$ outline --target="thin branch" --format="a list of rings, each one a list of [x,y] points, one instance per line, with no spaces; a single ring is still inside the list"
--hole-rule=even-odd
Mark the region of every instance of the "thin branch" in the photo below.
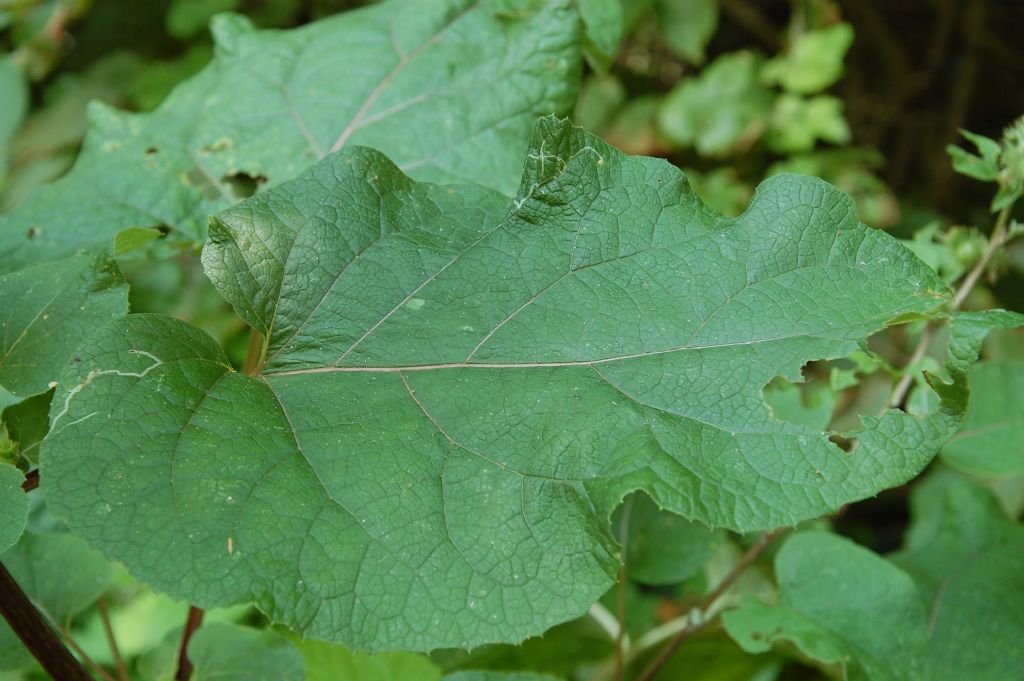
[[[60,630],[65,642],[79,657],[83,662],[105,681],[118,681],[101,666],[89,657],[85,652],[74,640],[69,630],[61,626]]]
[[[1011,206],[1006,206],[999,213],[993,232],[981,257],[965,277],[953,296],[950,307],[954,311],[960,308],[984,273],[998,249],[1008,241],[1007,227]],[[899,407],[904,402],[915,376],[907,372],[900,380],[895,387],[888,404],[892,407]],[[930,324],[924,329],[920,340],[906,366],[912,366],[920,361],[925,356],[933,336],[933,328]]]
[[[91,677],[65,646],[45,618],[31,602],[4,566],[0,563],[0,612],[11,628],[33,656],[50,676],[61,681],[93,681]]]
[[[204,611],[196,606],[190,606],[185,627],[183,632],[179,650],[178,661],[178,665],[175,676],[175,681],[188,681],[191,675],[192,669],[192,665],[188,658],[187,651],[189,642],[192,636],[202,623]]]
[[[627,557],[629,534],[629,523],[634,496],[629,496],[623,505],[619,525],[619,540],[621,548],[621,559],[619,573],[619,582],[617,590],[617,612],[618,632],[616,637],[615,656],[615,680],[620,681],[624,678],[625,660],[625,646],[627,591]]]
[[[104,597],[100,597],[97,602],[97,607],[102,626],[104,630],[120,681],[131,681],[123,658],[120,652],[110,621],[107,605]]]
[[[774,541],[788,530],[784,529],[762,535],[737,562],[716,588],[701,601],[696,609],[705,616],[715,603],[764,552]],[[685,641],[709,623],[713,618],[708,617],[690,618],[686,626],[675,635],[662,649],[654,660],[636,677],[636,681],[651,681]]]
[[[1011,206],[1006,206],[999,213],[995,227],[983,255],[964,279],[953,298],[952,306],[954,310],[960,307],[987,268],[993,257],[1000,247],[1007,242],[1007,224]]]

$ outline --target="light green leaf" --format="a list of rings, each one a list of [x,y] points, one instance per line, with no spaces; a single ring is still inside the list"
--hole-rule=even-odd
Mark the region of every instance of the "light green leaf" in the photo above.
[[[844,538],[823,532],[803,532],[788,538],[774,561],[780,590],[778,603],[770,606],[749,598],[740,608],[723,614],[723,622],[730,635],[748,652],[765,652],[777,641],[790,640],[806,655],[823,663],[843,665],[850,680],[905,681],[929,679],[927,666],[922,654],[925,648],[927,615],[913,581],[906,573],[880,557]]]
[[[57,514],[147,582],[205,607],[254,599],[269,615],[306,635],[366,649],[425,649],[521,639],[581,614],[607,589],[618,566],[607,517],[627,492],[642,488],[662,507],[692,520],[747,531],[793,524],[912,478],[957,426],[966,389],[949,387],[940,412],[921,418],[897,411],[863,419],[856,456],[840,451],[821,431],[773,419],[760,391],[777,374],[795,380],[808,360],[846,356],[891,320],[925,314],[945,299],[943,282],[892,237],[857,223],[850,200],[822,181],[780,175],[761,186],[746,214],[733,221],[706,210],[677,169],[662,160],[627,156],[565,122],[546,117],[534,132],[521,191],[511,207],[492,189],[416,184],[378,153],[361,147],[330,156],[303,176],[218,216],[203,258],[207,273],[244,319],[267,339],[261,377],[235,373],[213,340],[187,323],[156,315],[135,315],[110,326],[61,380],[42,457],[43,488]]]
[[[982,362],[972,368],[969,373],[972,396],[960,431],[945,447],[942,455],[945,462],[961,470],[980,476],[1006,476],[1024,473],[1024,374],[1024,362]]]
[[[5,551],[17,543],[23,532],[27,521],[29,508],[29,498],[22,488],[25,476],[19,469],[9,464],[0,462],[0,509],[4,509],[0,518],[0,552]]]
[[[998,163],[994,160],[987,160],[954,145],[947,145],[946,150],[951,158],[953,169],[960,174],[982,181],[997,182],[999,175]]]
[[[78,247],[105,242],[123,228],[169,226],[180,240],[203,242],[208,215],[240,199],[232,185],[235,178],[273,185],[292,177],[332,150],[359,143],[381,149],[414,178],[436,181],[473,181],[513,194],[530,129],[537,115],[570,110],[576,98],[580,56],[577,14],[572,0],[395,0],[322,20],[290,31],[255,31],[242,17],[222,15],[214,22],[217,55],[204,71],[175,90],[160,108],[149,114],[128,114],[97,104],[90,108],[91,127],[78,163],[66,177],[36,192],[12,214],[0,217],[0,272],[71,253]]]
[[[236,10],[241,4],[241,0],[174,0],[168,8],[165,20],[168,32],[171,36],[181,39],[189,39],[205,31],[212,17],[217,13]]]
[[[21,464],[33,464],[38,461],[38,449],[49,428],[49,410],[53,391],[47,391],[14,404],[2,410],[1,435],[5,429],[7,451],[0,451],[0,458]],[[0,435],[0,443],[5,441]],[[0,444],[1,449],[5,446]]]
[[[657,5],[659,29],[669,48],[679,56],[692,63],[698,64],[704,61],[706,47],[718,26],[718,0],[659,0]]]
[[[9,571],[22,589],[44,613],[54,621],[63,626],[75,615],[93,603],[106,589],[111,579],[112,569],[99,553],[88,547],[83,540],[70,534],[58,533],[36,533],[29,531],[22,535],[17,545],[0,555],[0,561]],[[16,669],[28,665],[32,658],[5,622],[0,618],[0,670]]]
[[[408,652],[384,653],[373,655],[349,650],[341,646],[318,641],[296,639],[294,643],[304,658],[307,672],[305,681],[438,681],[441,677],[441,669],[423,655]]]
[[[605,72],[615,59],[623,30],[623,12],[620,0],[577,0],[579,11],[584,27],[584,53],[592,67],[599,72]]]
[[[773,150],[782,153],[794,153],[812,150],[818,139],[837,144],[846,144],[850,138],[850,130],[842,112],[842,99],[828,95],[820,95],[807,98],[789,94],[783,94],[775,100],[769,124],[769,130],[766,141]]]
[[[225,622],[215,622],[203,626],[195,633],[188,646],[188,656],[193,665],[192,681],[297,681],[305,681],[305,663],[299,651],[288,641],[272,631],[254,629]]]
[[[854,33],[852,26],[846,23],[839,23],[829,27],[805,32],[797,37],[786,53],[771,60],[763,66],[762,75],[766,82],[779,84],[788,91],[799,94],[811,94],[821,91],[836,82],[842,75],[845,55],[853,41]]]
[[[113,255],[119,256],[136,250],[162,236],[159,230],[150,228],[130,227],[118,232],[114,238],[113,243]]]
[[[9,306],[0,317],[0,387],[21,399],[46,391],[73,357],[74,350],[100,326],[128,313],[128,288],[114,261],[106,255],[80,254],[55,263],[40,265],[0,276],[0,287]]]
[[[1024,650],[1020,646],[1024,629],[1024,527],[1009,520],[991,493],[963,477],[946,470],[918,484],[911,499],[913,522],[908,533],[906,550],[892,559],[913,576],[919,585],[922,606],[929,612],[926,654],[932,665],[931,681],[960,681],[973,678],[989,681],[1017,681],[1024,664]]]
[[[949,356],[944,367],[954,380],[946,383],[931,382],[931,387],[937,391],[944,400],[953,404],[955,409],[966,411],[969,395],[967,373],[979,354],[986,337],[993,329],[1008,329],[1024,327],[1024,314],[998,309],[990,309],[974,312],[956,312],[951,317],[948,351]]]
[[[621,517],[612,522],[618,527],[623,527],[620,523],[625,522],[626,565],[629,577],[637,582],[653,585],[666,585],[682,582],[698,573],[711,556],[716,546],[722,539],[722,535],[704,526],[658,508],[650,498],[643,494],[634,494],[625,501],[621,511]]]
[[[809,385],[795,384],[777,378],[765,388],[764,394],[775,418],[820,430],[826,429],[832,419],[836,397],[836,390],[828,383],[814,383]]]
[[[720,156],[743,150],[757,140],[764,130],[772,96],[758,84],[759,59],[751,53],[737,52],[720,56],[695,78],[685,79],[666,96],[659,114],[659,129],[668,140],[683,146],[692,146],[703,156]]]

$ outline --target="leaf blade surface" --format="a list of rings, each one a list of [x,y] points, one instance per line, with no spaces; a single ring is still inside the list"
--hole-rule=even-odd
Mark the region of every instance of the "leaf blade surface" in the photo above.
[[[357,147],[329,157],[302,178],[249,200],[215,220],[203,261],[212,280],[268,343],[262,376],[236,374],[211,339],[182,321],[137,314],[109,328],[82,366],[72,368],[55,397],[43,478],[61,515],[147,582],[208,607],[254,599],[273,617],[308,635],[369,649],[464,647],[497,640],[516,641],[580,614],[605,591],[618,567],[607,517],[627,492],[643,488],[660,506],[696,521],[743,530],[773,528],[816,516],[915,476],[957,424],[954,408],[921,418],[898,412],[865,419],[854,456],[842,451],[817,430],[772,418],[761,389],[778,374],[795,380],[806,360],[844,356],[892,319],[925,314],[944,298],[939,278],[893,239],[857,223],[850,200],[821,181],[789,176],[765,183],[745,216],[729,221],[704,208],[680,172],[661,160],[628,157],[563,121],[548,117],[536,128],[520,192],[507,211],[499,194],[479,187],[426,185],[411,181],[379,153]],[[154,560],[170,553],[188,561]]]

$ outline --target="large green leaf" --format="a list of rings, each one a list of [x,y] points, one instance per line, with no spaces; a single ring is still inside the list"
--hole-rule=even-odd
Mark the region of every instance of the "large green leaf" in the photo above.
[[[913,523],[909,532],[906,550],[892,559],[916,579],[919,587],[921,602],[929,613],[927,655],[932,664],[932,681],[957,681],[974,678],[990,681],[1016,681],[1024,668],[1024,651],[1020,644],[1024,637],[1024,526],[1010,522],[991,493],[962,477],[946,471],[918,485],[912,498]]]
[[[243,176],[272,184],[288,179],[329,152],[354,143],[380,148],[412,176],[433,181],[472,180],[512,194],[532,123],[537,115],[570,110],[576,97],[580,57],[578,17],[572,0],[394,0],[286,31],[255,31],[242,17],[222,15],[213,24],[217,47],[212,65],[180,87],[152,114],[127,114],[96,104],[90,110],[90,128],[81,157],[67,177],[41,190],[11,214],[0,218],[0,272],[72,252],[78,247],[106,241],[122,228],[167,225],[185,240],[203,240],[208,216],[238,199],[232,180]]]
[[[972,396],[961,430],[944,448],[943,458],[950,465],[974,474],[990,476],[1004,476],[1024,473],[1024,399],[1024,362],[981,362],[969,371]]]
[[[310,636],[370,648],[429,648],[517,640],[579,615],[608,588],[618,564],[606,518],[626,493],[641,487],[662,507],[690,519],[740,530],[770,529],[820,515],[916,476],[956,427],[966,390],[941,386],[943,409],[926,418],[895,411],[864,419],[853,454],[843,452],[818,430],[772,418],[761,390],[776,374],[796,380],[805,361],[845,356],[891,320],[925,313],[945,299],[942,281],[895,240],[857,222],[850,200],[823,181],[784,175],[763,184],[746,214],[733,221],[706,210],[678,170],[662,160],[626,156],[568,124],[548,117],[536,128],[521,190],[506,215],[501,195],[477,186],[439,186],[412,182],[378,152],[360,148],[330,156],[299,179],[255,197],[215,219],[204,258],[208,274],[244,318],[267,339],[262,377],[235,373],[212,339],[182,321],[141,314],[111,325],[61,380],[42,457],[43,484],[54,509],[80,533],[158,588],[206,606],[255,599],[269,615]]]
[[[790,537],[777,555],[775,563],[780,592],[778,603],[769,606],[749,598],[739,609],[724,613],[723,620],[727,631],[748,652],[766,652],[775,641],[789,640],[810,658],[829,664],[839,664],[847,670],[843,678],[878,681],[923,681],[929,678],[925,658],[927,612],[919,599],[914,582],[907,574],[882,558],[844,538],[821,532],[805,532]]]
[[[0,277],[0,287],[8,307],[0,315],[0,389],[20,399],[45,392],[73,358],[74,349],[106,322],[128,313],[128,288],[114,261],[105,254],[96,257],[88,254],[80,254],[59,262],[31,267]]]

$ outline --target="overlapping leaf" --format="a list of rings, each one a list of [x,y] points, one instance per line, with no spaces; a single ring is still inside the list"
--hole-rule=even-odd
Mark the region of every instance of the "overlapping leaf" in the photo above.
[[[806,360],[844,356],[888,321],[924,313],[944,300],[941,280],[892,238],[858,223],[849,199],[822,181],[783,175],[763,184],[745,215],[729,220],[706,210],[677,169],[660,160],[627,156],[553,117],[537,124],[520,192],[508,211],[499,193],[480,187],[414,183],[378,152],[359,148],[332,155],[299,178],[224,213],[214,222],[204,260],[209,275],[242,316],[267,339],[261,377],[240,376],[208,336],[181,321],[148,314],[114,324],[60,383],[43,458],[43,480],[53,507],[79,532],[156,587],[206,606],[253,599],[273,617],[310,636],[371,648],[430,648],[518,640],[580,614],[607,588],[618,566],[606,518],[626,492],[642,487],[660,506],[691,519],[741,530],[777,527],[825,513],[915,476],[955,428],[967,392],[959,385],[942,387],[943,409],[927,418],[896,412],[865,419],[854,452],[843,452],[817,429],[774,419],[760,392],[777,374],[795,380]]]
[[[0,277],[0,287],[8,304],[0,317],[0,394],[7,393],[11,402],[45,392],[73,358],[73,351],[99,327],[126,314],[128,310],[128,287],[113,260],[105,254],[96,257],[86,254],[80,254],[57,262],[28,268]]]
[[[844,678],[865,681],[924,681],[930,678],[925,658],[927,613],[912,579],[891,563],[844,538],[821,532],[805,532],[789,538],[776,558],[776,573],[780,589],[779,603],[769,606],[749,599],[738,609],[722,616],[727,630],[747,652],[765,652],[777,641],[788,640],[813,659],[845,668]]]
[[[969,372],[973,396],[960,431],[944,448],[943,456],[945,461],[958,468],[978,475],[1003,476],[1024,473],[1024,399],[1024,364],[1017,362],[980,362]]]
[[[913,521],[905,550],[892,559],[916,579],[923,605],[929,613],[927,655],[932,664],[931,681],[958,681],[969,677],[990,681],[1014,681],[1024,666],[1024,651],[1019,644],[1024,636],[1024,526],[1010,521],[989,492],[964,478],[947,472],[937,475],[917,485],[912,501]]]
[[[473,180],[511,194],[515,189],[521,158],[536,115],[569,110],[575,101],[580,58],[578,16],[571,0],[394,0],[283,32],[253,30],[241,16],[221,16],[213,25],[218,50],[212,65],[177,89],[155,113],[139,115],[122,113],[97,104],[90,109],[90,128],[81,157],[67,177],[37,192],[11,215],[0,217],[0,272],[71,253],[81,246],[105,242],[123,228],[167,225],[185,240],[202,240],[208,216],[237,200],[236,179],[275,184],[291,177],[331,151],[354,143],[380,148],[413,177],[434,181]]]
[[[0,520],[0,552],[5,551],[17,542],[23,532],[28,517],[29,505],[29,499],[21,487],[25,477],[20,470],[0,460],[0,506],[3,510]]]
[[[904,550],[887,560],[838,536],[821,533],[802,533],[787,541],[775,560],[780,589],[779,602],[768,605],[751,600],[723,616],[727,631],[749,652],[766,652],[776,641],[789,640],[814,661],[842,666],[851,680],[890,681],[958,681],[972,677],[992,681],[1011,681],[1018,678],[1024,661],[1019,642],[1024,633],[1024,527],[1009,520],[989,492],[946,469],[916,487],[912,502],[914,520]]]

